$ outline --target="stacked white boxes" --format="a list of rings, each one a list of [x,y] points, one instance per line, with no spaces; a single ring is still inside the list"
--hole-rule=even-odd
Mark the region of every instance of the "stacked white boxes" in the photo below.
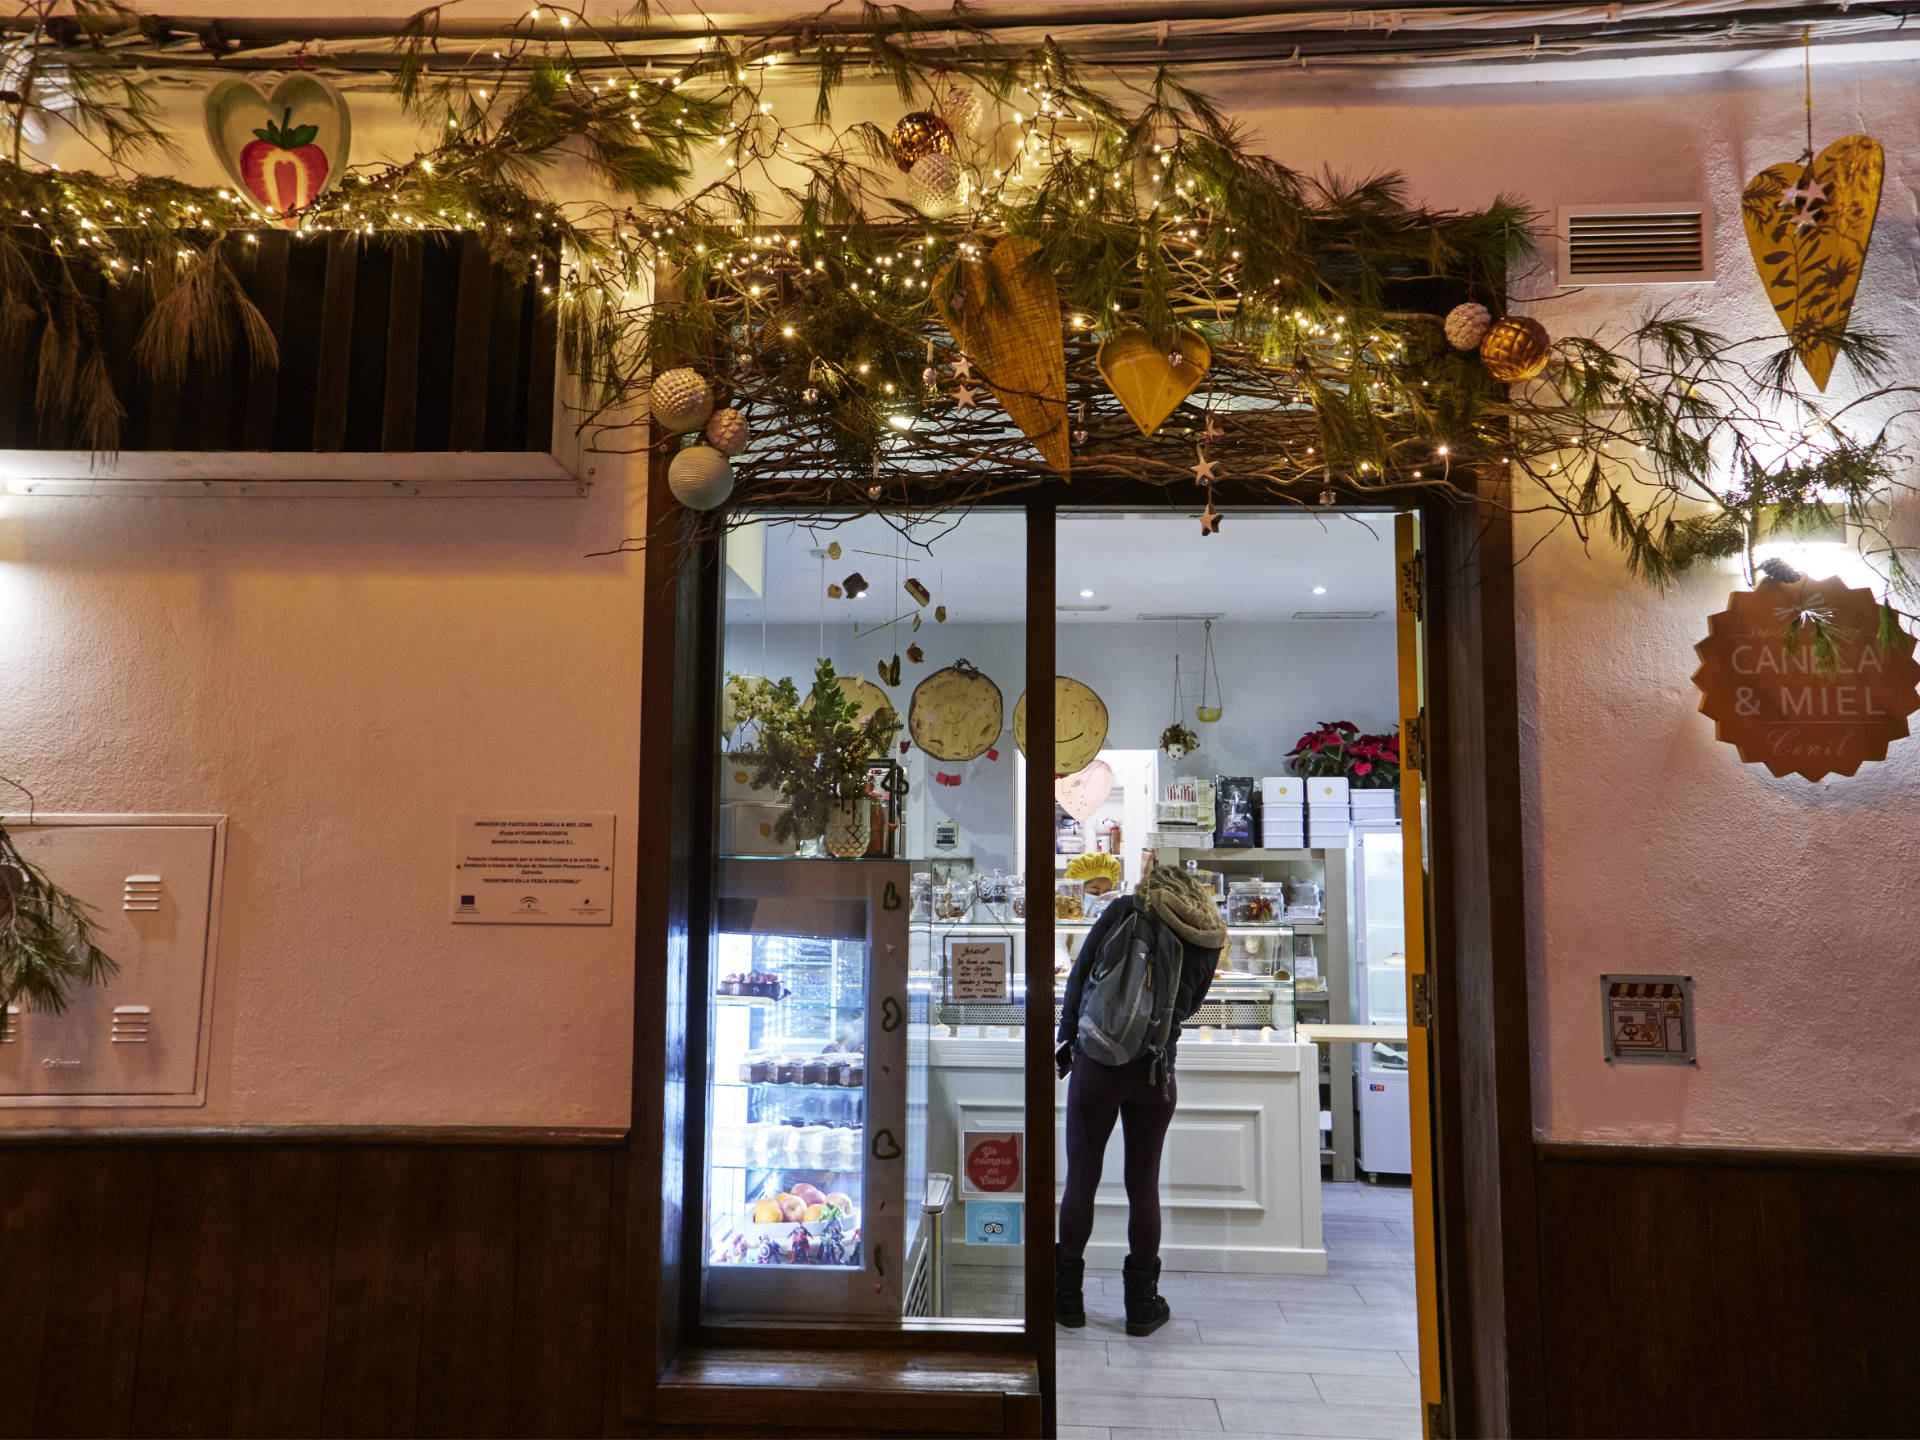
[[[790,811],[790,805],[774,787],[759,788],[751,785],[751,758],[721,755],[722,795],[717,837],[723,854],[745,856],[793,855],[796,848],[796,839],[778,840],[774,832]]]
[[[1308,782],[1302,776],[1262,777],[1259,842],[1261,848],[1270,850],[1301,849],[1306,847],[1305,788]]]
[[[1316,848],[1348,848],[1351,840],[1351,816],[1348,779],[1341,777],[1309,777],[1306,781],[1306,793],[1309,843]]]
[[[1352,789],[1349,796],[1351,817],[1355,824],[1371,821],[1390,821],[1396,818],[1397,812],[1396,806],[1397,790],[1392,788]]]

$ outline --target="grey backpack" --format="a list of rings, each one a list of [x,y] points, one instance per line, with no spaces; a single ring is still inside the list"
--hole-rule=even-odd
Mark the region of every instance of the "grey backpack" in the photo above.
[[[1137,900],[1129,905],[1129,913],[1110,929],[1093,961],[1083,986],[1077,1036],[1082,1053],[1100,1063],[1117,1067],[1149,1056],[1156,1061],[1150,1079],[1164,1084],[1166,1053],[1174,1023],[1174,1003],[1185,951],[1177,937]]]

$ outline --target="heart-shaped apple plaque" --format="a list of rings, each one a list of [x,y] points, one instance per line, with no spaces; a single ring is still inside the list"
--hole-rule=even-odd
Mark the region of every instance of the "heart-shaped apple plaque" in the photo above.
[[[1170,351],[1157,345],[1143,328],[1128,326],[1102,343],[1096,357],[1096,368],[1144,436],[1150,436],[1202,381],[1211,363],[1211,348],[1203,337],[1189,330],[1176,331]]]
[[[1845,328],[1849,318],[1877,212],[1884,167],[1883,147],[1870,137],[1851,134],[1828,145],[1809,165],[1790,162],[1773,165],[1754,176],[1742,194],[1742,215],[1753,259],[1771,302],[1804,366],[1820,390],[1825,391],[1836,354],[1835,347],[1818,336]]]
[[[309,73],[297,72],[282,79],[269,96],[243,77],[231,76],[217,81],[205,95],[204,114],[207,137],[216,157],[243,196],[289,229],[298,227],[302,212],[338,180],[348,163],[351,134],[350,114],[344,97],[333,86]]]
[[[1056,779],[1056,798],[1070,816],[1083,823],[1096,813],[1112,791],[1115,779],[1114,772],[1104,760],[1096,760],[1079,771]]]

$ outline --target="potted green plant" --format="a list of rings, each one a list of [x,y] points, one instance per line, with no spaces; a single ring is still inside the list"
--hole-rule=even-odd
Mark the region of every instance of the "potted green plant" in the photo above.
[[[801,855],[837,854],[844,857],[865,853],[870,812],[866,790],[870,766],[889,752],[901,728],[898,714],[887,705],[862,718],[860,703],[844,691],[830,659],[819,660],[810,691],[804,698],[791,678],[732,688],[728,695],[738,722],[735,735],[751,734],[750,750],[734,752],[734,760],[750,770],[752,786],[775,789],[790,807],[774,822],[775,839],[799,839]]]

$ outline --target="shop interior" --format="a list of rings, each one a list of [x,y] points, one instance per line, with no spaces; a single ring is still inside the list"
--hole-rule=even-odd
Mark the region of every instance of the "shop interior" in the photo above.
[[[811,1307],[887,1325],[923,1318],[1004,1321],[1024,1315],[1023,1242],[1054,1221],[1054,1200],[1023,1189],[1027,905],[1052,906],[1056,988],[1098,914],[1153,865],[1184,865],[1214,888],[1231,937],[1204,1005],[1180,1041],[1178,1106],[1162,1163],[1163,1278],[1174,1321],[1147,1341],[1124,1335],[1118,1271],[1127,1248],[1119,1129],[1109,1146],[1088,1257],[1087,1329],[1057,1331],[1062,1424],[1264,1431],[1281,1406],[1348,1427],[1308,1433],[1388,1433],[1418,1405],[1400,818],[1389,754],[1358,775],[1300,774],[1295,750],[1333,725],[1348,747],[1398,735],[1393,515],[1233,512],[1208,536],[1184,512],[1068,511],[1057,519],[1055,613],[1027,615],[1025,515],[978,510],[915,521],[873,514],[838,522],[770,516],[733,529],[725,548],[718,924],[709,988],[705,1305],[709,1321],[767,1321]],[[1025,638],[1030,622],[1056,624],[1055,893],[1032,897],[1025,881]],[[809,725],[825,660],[843,724],[877,726],[862,804],[825,807],[783,785]],[[861,1268],[870,1245],[901,1259],[871,1286]]]

